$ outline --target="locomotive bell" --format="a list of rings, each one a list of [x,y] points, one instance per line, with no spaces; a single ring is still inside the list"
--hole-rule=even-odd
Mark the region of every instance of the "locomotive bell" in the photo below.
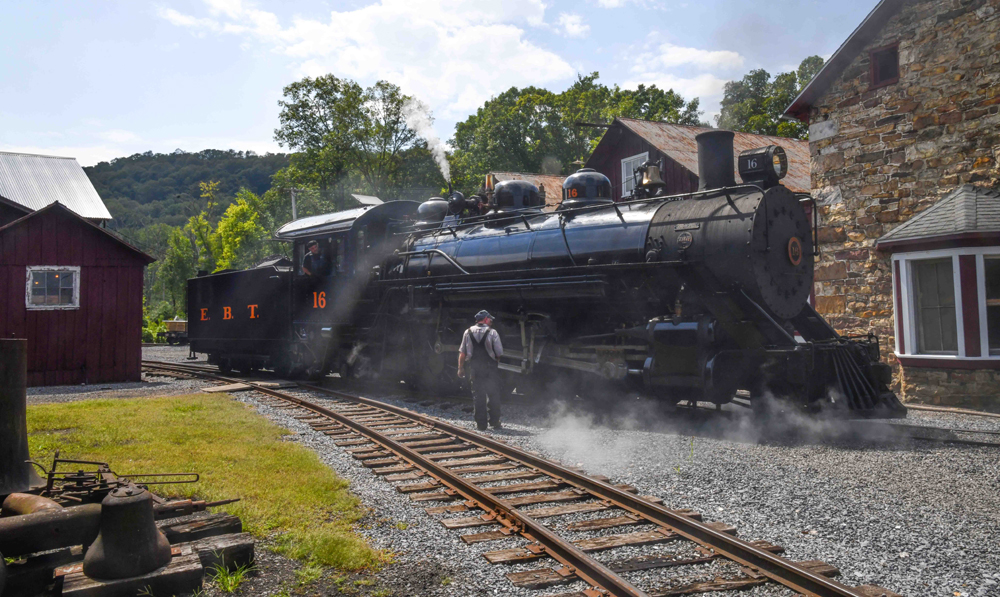
[[[659,165],[656,162],[648,161],[643,164],[643,176],[641,185],[645,187],[660,186],[665,186],[665,183],[661,177]]]
[[[83,572],[89,577],[100,579],[118,579],[143,575],[166,565],[171,561],[171,549],[168,540],[155,526],[152,496],[147,490],[132,484],[112,490],[101,503],[100,531],[95,541],[87,550],[83,565]]]

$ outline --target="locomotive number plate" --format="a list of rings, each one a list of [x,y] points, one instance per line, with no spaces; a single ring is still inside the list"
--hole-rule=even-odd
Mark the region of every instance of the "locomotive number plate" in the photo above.
[[[793,266],[798,266],[802,260],[802,249],[801,242],[798,238],[793,236],[789,239],[787,249],[788,253],[788,257]]]
[[[700,228],[700,223],[686,223],[684,224],[679,224],[675,225],[675,231],[696,230]]]

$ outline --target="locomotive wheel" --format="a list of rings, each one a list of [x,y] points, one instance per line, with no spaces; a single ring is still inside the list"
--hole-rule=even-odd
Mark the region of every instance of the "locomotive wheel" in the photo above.
[[[231,359],[225,357],[220,358],[218,366],[221,373],[225,375],[229,375],[233,372],[233,368]]]

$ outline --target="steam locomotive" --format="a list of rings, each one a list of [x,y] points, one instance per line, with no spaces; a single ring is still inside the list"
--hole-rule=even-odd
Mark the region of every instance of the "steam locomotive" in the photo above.
[[[615,204],[607,177],[585,168],[564,180],[562,203],[547,213],[537,188],[523,180],[489,184],[470,199],[457,193],[423,202],[395,201],[295,220],[279,228],[274,237],[293,244],[293,260],[278,259],[244,271],[223,271],[188,281],[189,335],[192,351],[203,353],[224,371],[271,368],[281,376],[321,376],[333,370],[343,377],[402,379],[409,385],[428,388],[454,385],[457,346],[474,313],[484,308],[494,314],[506,349],[498,364],[509,387],[545,393],[557,388],[579,392],[630,389],[670,403],[697,401],[725,404],[739,391],[748,392],[754,408],[793,403],[804,410],[886,417],[905,416],[906,410],[890,390],[891,369],[881,362],[877,337],[847,338],[836,333],[808,303],[813,280],[814,230],[798,197],[781,184],[788,162],[779,145],[742,152],[738,160],[742,184],[735,181],[732,131],[708,131],[698,136],[700,187],[696,192],[666,197],[654,162],[642,165],[633,198]],[[327,271],[311,272],[303,265],[310,241],[317,241]]]

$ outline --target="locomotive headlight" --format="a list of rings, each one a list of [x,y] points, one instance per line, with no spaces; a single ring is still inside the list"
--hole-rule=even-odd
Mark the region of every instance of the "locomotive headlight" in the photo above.
[[[773,186],[787,174],[788,166],[787,154],[781,146],[775,145],[747,150],[741,153],[738,160],[738,168],[742,180],[747,183],[761,183],[765,186]]]

